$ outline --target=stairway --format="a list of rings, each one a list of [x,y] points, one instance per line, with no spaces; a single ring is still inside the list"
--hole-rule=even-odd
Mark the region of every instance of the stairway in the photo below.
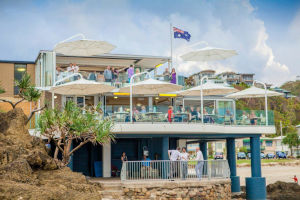
[[[123,196],[123,191],[120,182],[108,182],[106,183],[102,182],[101,184],[102,192],[101,190],[102,199],[105,200],[119,199],[123,199],[122,194]]]

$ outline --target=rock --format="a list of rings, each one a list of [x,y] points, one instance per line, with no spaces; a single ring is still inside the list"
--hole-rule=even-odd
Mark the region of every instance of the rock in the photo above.
[[[148,192],[147,191],[147,189],[146,188],[142,188],[141,192],[142,191],[144,193]]]

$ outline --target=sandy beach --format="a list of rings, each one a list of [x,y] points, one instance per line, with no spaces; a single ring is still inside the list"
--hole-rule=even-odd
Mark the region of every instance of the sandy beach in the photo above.
[[[298,178],[300,178],[300,166],[283,166],[277,165],[279,166],[262,166],[262,176],[267,178],[266,179],[267,184],[274,183],[277,181],[292,182],[293,182],[293,179],[292,179],[294,175],[297,175]],[[245,178],[251,176],[251,168],[249,167],[238,167],[237,170],[237,175],[240,176],[240,180],[241,186],[244,186],[245,184]]]

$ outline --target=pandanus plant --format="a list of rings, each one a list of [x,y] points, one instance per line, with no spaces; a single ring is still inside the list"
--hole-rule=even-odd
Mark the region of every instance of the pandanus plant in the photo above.
[[[54,159],[58,160],[58,152],[60,151],[62,155],[62,163],[64,166],[68,164],[70,160],[71,155],[80,148],[87,143],[90,142],[95,145],[96,144],[102,145],[114,141],[114,136],[112,132],[113,122],[108,118],[100,119],[98,114],[91,110],[85,110],[79,107],[72,101],[68,101],[62,110],[53,109],[47,108],[42,112],[38,120],[38,128],[43,136],[45,136],[50,140],[54,141],[56,148],[54,155]],[[77,141],[80,143],[76,146],[72,146],[73,141]]]

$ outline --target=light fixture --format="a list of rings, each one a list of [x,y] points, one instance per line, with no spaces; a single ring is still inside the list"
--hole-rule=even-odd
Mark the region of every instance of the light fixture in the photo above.
[[[139,107],[141,106],[141,103],[139,103],[135,104]]]
[[[155,97],[156,100],[160,99],[158,98],[160,97]]]
[[[124,96],[129,96],[131,94],[129,93],[122,93],[116,92],[118,93],[113,93],[113,95]]]
[[[54,99],[58,98],[56,97],[58,96],[54,96]]]
[[[26,71],[26,68],[17,68],[18,73],[19,72],[23,72]]]
[[[157,68],[163,65],[164,64],[159,64],[155,66]]]
[[[119,96],[114,96],[114,99],[117,99],[118,97]]]
[[[176,94],[159,94],[159,96],[168,97],[176,97],[178,95]]]

